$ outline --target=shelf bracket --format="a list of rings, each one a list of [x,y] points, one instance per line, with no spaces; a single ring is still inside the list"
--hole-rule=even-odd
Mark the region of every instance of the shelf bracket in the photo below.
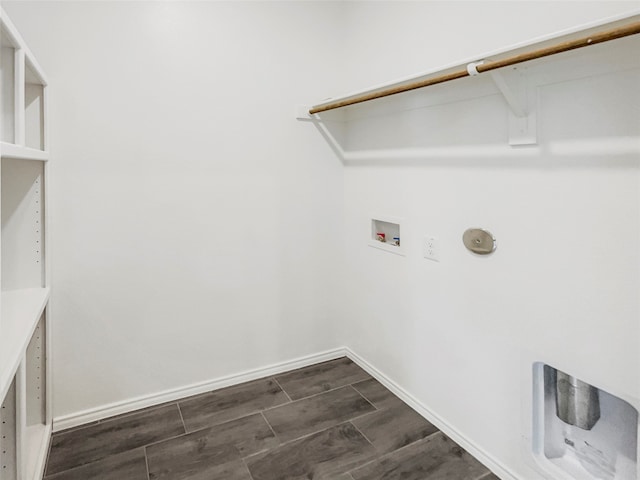
[[[537,103],[537,89],[530,86],[528,79],[525,73],[526,68],[522,68],[514,67],[508,76],[496,70],[489,73],[495,85],[503,96],[509,107],[508,117],[509,137],[509,144],[513,146],[537,144],[537,128],[536,111],[535,107]]]

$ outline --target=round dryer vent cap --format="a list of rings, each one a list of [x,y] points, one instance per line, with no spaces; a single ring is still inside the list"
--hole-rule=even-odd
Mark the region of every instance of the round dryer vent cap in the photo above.
[[[496,241],[492,234],[486,230],[478,228],[470,228],[463,233],[463,242],[466,248],[472,252],[479,255],[485,255],[493,253],[497,249]]]

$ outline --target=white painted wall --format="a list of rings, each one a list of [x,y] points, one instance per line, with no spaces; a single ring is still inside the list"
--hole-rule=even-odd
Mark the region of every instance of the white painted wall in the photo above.
[[[498,156],[500,149],[507,149],[506,106],[501,96],[489,95],[467,101],[455,101],[455,85],[415,93],[394,101],[408,109],[393,112],[393,99],[352,109],[345,148],[354,153],[396,148],[396,158],[352,161],[345,169],[346,318],[345,343],[455,431],[517,478],[536,480],[544,477],[534,469],[528,449],[531,420],[531,363],[537,360],[562,368],[638,405],[640,397],[639,321],[640,261],[640,213],[638,156],[640,68],[620,74],[604,75],[541,87],[539,112],[540,146],[527,151],[525,146]],[[348,4],[348,88],[338,94],[423,71],[636,7],[630,3],[526,2],[354,2]],[[404,218],[402,240],[407,252],[406,258],[368,247],[371,214]],[[469,227],[487,227],[499,241],[496,253],[488,258],[475,257],[462,246],[461,235]],[[426,233],[440,240],[441,262],[423,260],[420,242]],[[422,148],[426,158],[401,159],[408,147]],[[439,100],[446,105],[410,110],[411,104]],[[617,148],[630,138],[631,149]],[[470,85],[462,80],[461,92]]]
[[[314,3],[172,2],[2,2],[51,79],[51,221],[54,285],[51,304],[54,321],[54,416],[59,417],[280,362],[337,346],[333,323],[339,319],[334,300],[333,259],[340,244],[333,241],[342,225],[342,167],[313,126],[295,120],[295,106],[338,83],[342,5]]]

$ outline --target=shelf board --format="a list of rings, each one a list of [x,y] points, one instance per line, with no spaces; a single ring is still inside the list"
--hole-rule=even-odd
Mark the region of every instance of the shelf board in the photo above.
[[[19,365],[25,353],[30,340],[49,298],[49,288],[32,288],[1,292],[0,327],[0,399],[4,397],[13,379]]]
[[[23,160],[48,161],[49,159],[49,152],[27,147],[4,142],[0,142],[0,153],[3,158],[11,158]]]

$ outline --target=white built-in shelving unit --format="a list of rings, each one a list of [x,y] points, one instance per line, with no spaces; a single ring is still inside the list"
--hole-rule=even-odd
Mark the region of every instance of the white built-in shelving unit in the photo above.
[[[0,480],[33,480],[42,478],[52,428],[50,374],[49,279],[46,207],[48,162],[47,134],[47,83],[40,67],[7,15],[1,11],[0,104],[2,114],[0,126],[1,141],[0,190],[1,249],[0,258],[0,401]]]

